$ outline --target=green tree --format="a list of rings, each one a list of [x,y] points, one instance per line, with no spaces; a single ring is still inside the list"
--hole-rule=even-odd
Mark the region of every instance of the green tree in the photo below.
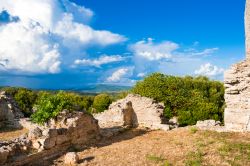
[[[170,118],[177,115],[179,123],[183,126],[195,124],[198,120],[213,119],[223,121],[223,114],[225,102],[224,99],[224,86],[221,82],[215,81],[210,81],[207,77],[201,76],[195,78],[190,76],[182,77],[178,77],[170,76],[159,73],[153,73],[147,77],[143,80],[138,82],[132,89],[132,93],[138,94],[142,96],[153,98],[160,102],[164,102],[165,106],[164,114],[166,118]]]
[[[32,115],[32,110],[33,106],[35,103],[37,96],[38,95],[34,92],[30,90],[26,89],[21,89],[17,90],[17,91],[14,96],[15,101],[19,104],[18,105],[22,111],[24,113],[25,117],[30,117],[31,113]]]

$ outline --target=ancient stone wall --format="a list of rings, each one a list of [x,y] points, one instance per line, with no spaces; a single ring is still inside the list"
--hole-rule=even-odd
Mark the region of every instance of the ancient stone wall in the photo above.
[[[3,127],[16,127],[14,128],[21,127],[18,124],[17,120],[20,118],[24,117],[24,116],[19,108],[17,104],[12,97],[8,95],[4,92],[0,92],[0,128]]]
[[[225,95],[226,107],[224,115],[224,120],[226,129],[232,131],[250,131],[250,60],[250,5],[250,0],[246,0],[245,17],[245,24],[246,46],[246,56],[248,58],[244,61],[234,65],[228,70],[224,74],[225,91]]]
[[[59,114],[55,120],[51,120],[46,126],[41,126],[37,127],[37,125],[31,126],[29,133],[24,135],[17,139],[12,141],[0,142],[0,165],[12,166],[20,165],[24,165],[33,163],[35,165],[50,158],[60,155],[65,152],[70,147],[78,148],[82,146],[90,143],[96,140],[99,136],[99,126],[97,120],[87,113],[83,112],[70,112],[65,110]]]
[[[250,64],[246,61],[239,63],[232,66],[230,70],[226,71],[224,75],[225,88],[225,95],[226,107],[224,115],[224,120],[226,129],[233,131],[250,131]]]
[[[164,104],[155,102],[153,99],[132,94],[129,94],[127,97],[111,104],[108,110],[102,113],[94,115],[94,117],[98,120],[101,127],[105,127],[112,124],[116,123],[117,125],[121,125],[126,124],[124,117],[127,117],[126,113],[128,108],[128,103],[131,102],[131,105],[134,112],[135,113],[132,118],[133,118],[133,125],[136,126],[140,126],[147,127],[153,129],[160,129],[169,130],[169,125],[164,124],[168,121],[164,118],[163,114],[164,108]]]

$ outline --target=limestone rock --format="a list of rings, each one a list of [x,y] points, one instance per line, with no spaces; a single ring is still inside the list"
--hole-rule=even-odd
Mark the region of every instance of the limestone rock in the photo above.
[[[24,117],[23,113],[22,113],[14,99],[10,95],[6,94],[7,93],[3,91],[1,92],[0,93],[0,127],[10,127],[19,128],[21,127],[17,121],[19,119]]]
[[[111,104],[108,110],[103,112],[104,113],[96,114],[93,116],[98,120],[99,124],[102,128],[106,128],[110,126],[110,124],[113,124],[113,126],[122,126],[123,124],[127,124],[126,120],[128,120],[130,124],[131,122],[132,121],[133,121],[133,125],[136,126],[146,127],[152,129],[163,129],[165,130],[170,127],[168,125],[164,126],[167,122],[167,121],[164,117],[163,113],[164,109],[164,104],[155,102],[152,98],[143,97],[139,95],[129,94],[127,97]],[[126,118],[126,112],[130,112]]]
[[[203,121],[198,121],[196,125],[198,127],[209,127],[220,126],[221,123],[219,121],[211,120],[205,120]]]
[[[78,161],[79,161],[79,157],[76,152],[69,152],[65,155],[64,160],[64,164],[69,165],[73,165],[71,166],[77,165]]]
[[[28,135],[29,139],[34,140],[32,139],[36,139],[42,136],[42,130],[39,128],[37,127],[29,131]]]
[[[44,126],[35,125],[26,120],[21,123],[31,127],[29,133],[18,138],[10,141],[4,142],[0,142],[0,165],[8,165],[11,161],[11,165],[30,165],[30,162],[37,163],[37,157],[41,157],[43,159],[54,157],[59,154],[66,151],[70,146],[76,147],[80,147],[89,143],[93,142],[100,137],[99,125],[97,120],[93,118],[93,116],[85,112],[71,112],[64,109],[58,116],[55,120],[51,120],[49,123]],[[73,162],[77,160],[71,156]],[[16,163],[15,159],[19,161]],[[34,158],[31,156],[36,156]],[[18,159],[21,158],[22,160]]]

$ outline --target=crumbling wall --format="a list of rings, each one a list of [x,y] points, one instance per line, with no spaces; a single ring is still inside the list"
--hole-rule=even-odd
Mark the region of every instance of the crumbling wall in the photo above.
[[[158,103],[152,99],[151,98],[143,97],[139,95],[129,94],[127,97],[111,104],[108,110],[102,113],[94,115],[95,118],[99,121],[99,125],[102,127],[106,127],[112,124],[122,125],[125,123],[124,120],[124,116],[126,116],[126,111],[123,111],[129,108],[127,108],[130,101],[131,102],[132,108],[135,114],[133,118],[134,127],[135,126],[140,126],[147,127],[153,129],[160,129],[169,130],[169,125],[165,124],[167,121],[164,117],[163,113],[164,111],[164,104],[162,103]]]
[[[226,129],[233,131],[250,131],[250,63],[246,61],[239,63],[232,66],[230,70],[226,71],[224,75],[225,89],[225,95],[226,107],[224,115],[224,120]]]
[[[18,106],[14,99],[10,96],[8,95],[3,91],[1,92],[0,93],[0,128],[3,127],[12,127],[17,128],[21,126],[18,123],[18,119],[23,118],[24,116]]]
[[[55,120],[50,120],[46,126],[41,126],[37,127],[37,125],[32,126],[28,127],[31,129],[28,133],[13,141],[5,142],[0,143],[0,165],[12,166],[29,164],[33,163],[42,162],[47,159],[60,155],[65,152],[68,148],[73,147],[77,148],[87,144],[96,140],[99,136],[99,128],[98,121],[91,115],[85,112],[70,112],[66,110],[60,113]]]

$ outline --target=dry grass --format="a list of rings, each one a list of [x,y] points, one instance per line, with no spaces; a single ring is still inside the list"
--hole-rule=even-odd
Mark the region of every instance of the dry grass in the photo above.
[[[183,128],[167,132],[159,131],[146,132],[139,130],[134,130],[128,131],[114,138],[107,140],[103,140],[95,146],[83,151],[78,152],[81,160],[79,165],[84,165],[93,166],[100,165],[115,166],[134,165],[138,166],[149,165],[157,165],[161,166],[178,165],[196,166],[203,165],[241,165],[243,166],[250,165],[250,133],[220,133],[208,131],[201,131],[190,128]],[[56,161],[56,165],[62,165],[63,156]]]
[[[23,134],[27,133],[28,131],[28,130],[24,128],[22,129],[16,130],[18,129],[3,128],[5,129],[1,128],[3,129],[0,129],[0,141],[4,141],[9,140],[16,138],[17,138]]]

